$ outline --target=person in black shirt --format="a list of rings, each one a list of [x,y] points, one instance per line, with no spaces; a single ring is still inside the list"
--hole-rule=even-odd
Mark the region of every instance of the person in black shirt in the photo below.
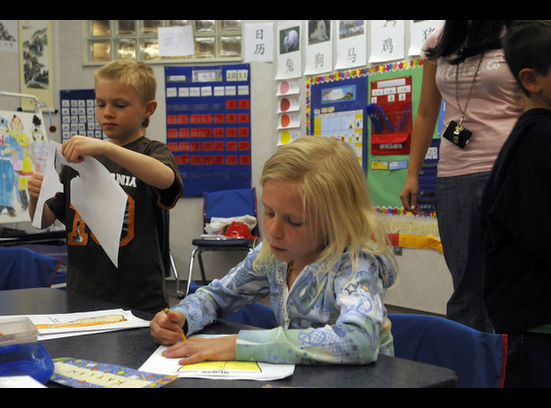
[[[551,21],[516,21],[510,26],[504,41],[505,58],[525,96],[525,109],[500,151],[483,194],[481,206],[481,220],[485,241],[485,259],[484,298],[488,313],[497,333],[508,333],[508,350],[505,387],[551,387],[551,258],[549,254],[549,239],[551,235],[551,162],[549,158],[551,151],[551,54],[545,51],[551,49]]]

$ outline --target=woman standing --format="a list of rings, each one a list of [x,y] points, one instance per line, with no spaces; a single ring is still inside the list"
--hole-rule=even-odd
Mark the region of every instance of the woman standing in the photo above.
[[[421,56],[425,59],[420,102],[413,128],[408,173],[404,187],[400,196],[405,209],[414,212],[419,212],[416,202],[419,189],[418,176],[433,135],[442,101],[445,101],[444,132],[441,142],[436,187],[436,210],[440,236],[443,246],[444,256],[452,277],[454,291],[447,305],[447,317],[481,331],[492,332],[493,328],[487,316],[482,296],[483,262],[483,244],[480,229],[480,197],[498,152],[522,111],[522,98],[520,90],[505,61],[502,48],[502,39],[508,25],[506,21],[490,20],[447,20],[444,26],[431,34],[423,48]]]

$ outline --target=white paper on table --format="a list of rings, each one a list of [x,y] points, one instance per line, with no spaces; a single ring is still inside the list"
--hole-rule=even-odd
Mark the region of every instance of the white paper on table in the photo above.
[[[3,319],[10,319],[16,317],[28,317],[37,328],[39,334],[38,341],[62,337],[66,337],[98,333],[102,332],[138,328],[149,327],[149,321],[136,317],[129,310],[117,309],[107,309],[94,311],[56,314],[38,314],[30,315],[0,316],[0,321]]]
[[[246,369],[247,362],[207,362],[183,366],[178,363],[181,358],[166,358],[161,354],[168,347],[160,345],[157,349],[139,369],[141,371],[150,372],[156,374],[173,375],[177,375],[182,378],[224,379],[227,380],[246,380],[269,381],[281,379],[291,376],[294,372],[295,364],[276,364],[261,362],[251,364],[256,364],[258,369]],[[201,337],[216,337],[220,335],[201,335]],[[244,369],[234,369],[234,367],[243,366]]]
[[[79,176],[74,177],[71,181],[71,203],[89,227],[114,265],[118,267],[118,258],[119,246],[127,200],[127,195],[106,168],[93,157],[86,156],[81,163],[69,163],[63,160],[63,164],[71,167],[78,172]],[[50,147],[43,181],[32,225],[41,229],[42,212],[45,201],[53,196],[58,192],[63,190],[63,186],[59,181],[59,176],[56,171],[55,164],[56,157],[61,160],[61,144],[49,140]]]
[[[22,375],[18,376],[0,376],[0,388],[46,388],[46,386],[33,378],[29,375]]]

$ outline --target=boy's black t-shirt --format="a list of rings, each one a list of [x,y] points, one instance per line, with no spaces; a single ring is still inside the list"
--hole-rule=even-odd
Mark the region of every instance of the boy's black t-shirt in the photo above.
[[[551,228],[551,161],[549,157],[551,150],[551,110],[538,108],[529,110],[522,114],[499,153],[484,191],[481,204],[482,229],[485,235],[485,266],[484,293],[486,306],[497,333],[508,333],[531,329],[551,322],[551,262],[548,239]]]
[[[128,171],[105,157],[96,157],[115,178],[128,196],[119,250],[118,269],[110,260],[84,221],[70,204],[70,180],[79,173],[66,165],[61,172],[61,181],[64,187],[64,192],[47,201],[49,207],[60,221],[65,224],[67,235],[68,259],[67,289],[83,295],[116,303],[126,307],[152,312],[156,312],[167,306],[164,263],[162,258],[163,240],[165,234],[164,211],[173,207],[182,193],[182,182],[173,156],[165,144],[143,137],[123,147],[155,158],[170,167],[175,172],[175,180],[171,187],[161,191],[141,181]],[[108,208],[109,203],[103,203],[104,208]]]

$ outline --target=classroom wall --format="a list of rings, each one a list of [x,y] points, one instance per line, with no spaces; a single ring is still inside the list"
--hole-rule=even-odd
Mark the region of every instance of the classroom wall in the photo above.
[[[436,313],[445,314],[445,304],[451,292],[451,279],[441,253],[431,250],[404,249],[401,256],[396,257],[400,268],[400,283],[387,297],[388,304]],[[260,199],[261,189],[258,183],[263,164],[275,151],[277,142],[276,121],[277,100],[276,95],[276,63],[251,63],[251,121],[252,183],[257,189],[257,194]],[[83,66],[82,45],[82,20],[53,20],[52,25],[54,104],[59,110],[59,90],[94,88],[93,73],[97,67],[93,66]],[[171,249],[180,276],[188,277],[189,259],[192,249],[191,240],[202,232],[202,198],[181,198],[170,214]],[[148,138],[166,142],[166,132],[163,64],[152,64],[158,83],[157,97],[158,103],[157,112],[153,115],[147,134]],[[19,92],[19,61],[17,53],[0,52],[0,90],[15,92]],[[221,276],[241,259],[242,255],[237,253],[213,254],[205,255],[205,264],[209,278]],[[0,98],[0,108],[14,110],[19,106],[17,98]],[[32,231],[32,226],[21,223],[12,227]],[[53,115],[59,130],[59,115]],[[199,278],[199,272],[196,266],[193,278]],[[304,113],[304,88],[301,94]],[[56,141],[60,141],[60,134],[58,129]],[[305,132],[303,120],[301,132]],[[259,213],[262,210],[259,198]],[[408,44],[406,37],[406,50]]]

